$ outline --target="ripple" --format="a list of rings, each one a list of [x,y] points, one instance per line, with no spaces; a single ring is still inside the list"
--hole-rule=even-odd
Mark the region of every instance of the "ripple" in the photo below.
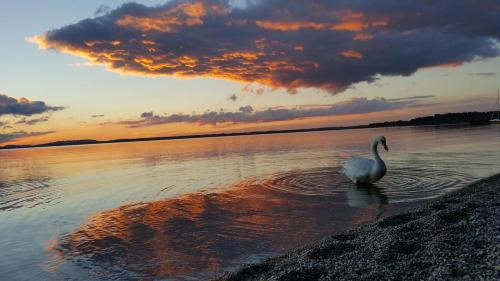
[[[258,180],[254,183],[265,188],[281,192],[310,196],[333,196],[342,191],[345,186],[351,185],[351,182],[346,178],[339,174],[339,169],[331,168],[315,168],[317,169],[303,170],[298,170],[274,174],[261,180]]]
[[[460,171],[454,167],[438,167],[428,166],[426,167],[395,167],[390,169],[385,177],[380,181],[373,185],[382,193],[388,197],[390,203],[408,202],[434,198],[447,192],[460,188],[471,181],[475,178],[468,174]],[[333,168],[330,167],[326,168],[319,168],[307,170],[299,170],[281,173],[277,173],[260,180],[254,180],[254,185],[259,185],[265,188],[280,192],[306,196],[334,196],[343,192],[351,192],[359,188],[355,186],[352,182],[340,173],[340,167]]]
[[[409,202],[414,201],[435,198],[446,193],[461,188],[476,178],[464,172],[457,171],[459,169],[451,169],[436,167],[425,167],[413,168],[396,168],[390,171],[377,185],[381,186],[389,197],[391,203]]]
[[[7,182],[0,182],[0,211],[8,211],[24,207],[31,208],[41,205],[51,203],[60,196],[55,193],[52,189],[48,179],[44,178],[38,178],[36,179],[26,179],[21,181]]]

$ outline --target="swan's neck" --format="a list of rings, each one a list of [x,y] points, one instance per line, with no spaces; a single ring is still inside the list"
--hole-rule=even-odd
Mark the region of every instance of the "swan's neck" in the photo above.
[[[378,150],[378,141],[374,141],[371,146],[371,150],[375,160],[377,164],[382,161],[379,155]]]
[[[384,176],[386,172],[386,168],[385,164],[378,154],[378,141],[375,141],[372,145],[371,149],[374,158],[375,164],[370,172],[373,182],[377,181]]]
[[[385,164],[384,162],[378,153],[378,141],[374,141],[372,144],[372,151],[373,157],[375,161],[375,166],[374,164],[373,169],[371,172],[373,173],[374,177],[378,177],[380,175],[384,176],[386,169]]]

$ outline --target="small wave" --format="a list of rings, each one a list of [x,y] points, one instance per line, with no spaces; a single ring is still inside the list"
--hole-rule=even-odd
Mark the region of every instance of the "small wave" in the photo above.
[[[374,185],[383,194],[388,197],[390,203],[408,202],[434,198],[445,193],[463,186],[475,178],[456,169],[450,168],[426,167],[413,168],[403,167],[395,167],[390,169],[385,177]],[[351,191],[357,187],[341,173],[339,167],[333,168],[329,167],[327,168],[319,168],[307,170],[300,170],[274,174],[261,180],[255,180],[254,184],[275,191],[307,196],[334,196],[340,193]]]
[[[387,174],[377,185],[383,187],[384,191],[389,198],[391,203],[409,202],[414,201],[434,198],[456,189],[460,188],[464,186],[475,178],[470,175],[452,168],[448,169],[436,167],[432,167],[408,168],[404,167],[391,169]]]
[[[61,196],[54,192],[46,179],[31,179],[29,180],[25,180],[13,182],[0,182],[0,211],[8,211],[20,208],[22,207],[33,208],[40,205],[51,203],[51,202]]]
[[[335,168],[317,168],[315,169],[291,171],[282,173],[276,173],[255,183],[267,189],[300,195],[313,196],[333,196],[343,191],[352,184],[349,180],[341,175],[339,169]]]

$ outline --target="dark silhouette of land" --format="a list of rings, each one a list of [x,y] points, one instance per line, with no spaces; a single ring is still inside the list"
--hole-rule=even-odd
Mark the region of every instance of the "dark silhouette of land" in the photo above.
[[[136,142],[185,139],[208,138],[235,136],[259,135],[272,134],[279,134],[303,132],[328,131],[335,130],[361,129],[366,128],[394,127],[411,126],[440,125],[464,124],[477,125],[484,125],[489,124],[489,120],[493,112],[465,112],[461,113],[456,113],[436,114],[432,116],[419,117],[406,121],[401,120],[395,121],[390,121],[379,123],[372,123],[367,125],[345,126],[328,127],[280,130],[256,131],[249,132],[229,133],[202,134],[192,135],[186,135],[163,137],[140,138],[130,139],[118,139],[102,141],[88,139],[80,140],[70,140],[53,142],[33,145],[8,145],[0,147],[0,149],[8,149],[31,148],[40,147],[63,146],[98,144]]]
[[[467,123],[471,125],[484,125],[488,124],[493,112],[465,112],[461,113],[456,113],[436,114],[432,116],[428,116],[415,118],[408,121],[399,120],[397,121],[391,121],[380,123],[373,123],[368,125],[368,127],[384,127],[407,126],[437,125],[452,124],[456,124]]]

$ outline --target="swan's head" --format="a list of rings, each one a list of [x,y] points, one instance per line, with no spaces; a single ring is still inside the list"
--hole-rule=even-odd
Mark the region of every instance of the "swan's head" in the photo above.
[[[376,142],[382,144],[385,150],[387,151],[389,150],[387,146],[387,142],[385,136],[380,136],[376,138]]]

